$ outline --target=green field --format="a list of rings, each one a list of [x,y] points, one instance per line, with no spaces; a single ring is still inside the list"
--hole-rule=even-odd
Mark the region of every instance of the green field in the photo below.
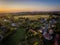
[[[48,16],[50,15],[24,15],[22,16],[15,16],[14,18],[16,19],[21,17],[26,18],[28,18],[32,20],[33,19],[34,20],[38,18],[43,18],[41,17],[46,18],[50,17]]]
[[[19,28],[21,29],[18,29],[16,33],[14,33],[10,36],[7,37],[4,41],[5,41],[3,45],[5,44],[8,45],[16,45],[25,38],[25,34],[26,34],[25,30],[23,28]]]

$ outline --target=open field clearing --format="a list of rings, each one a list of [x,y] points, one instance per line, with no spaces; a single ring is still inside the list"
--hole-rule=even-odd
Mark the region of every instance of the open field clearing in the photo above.
[[[23,17],[24,18],[28,18],[32,20],[33,18],[33,20],[36,19],[44,17],[42,18],[48,18],[50,16],[48,15],[25,15],[23,16],[16,16],[14,17],[15,19]]]

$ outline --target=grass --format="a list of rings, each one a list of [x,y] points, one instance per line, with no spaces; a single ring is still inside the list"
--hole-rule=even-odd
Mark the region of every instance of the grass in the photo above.
[[[22,15],[24,16],[15,16],[14,18],[16,19],[21,17],[26,18],[28,18],[32,20],[32,19],[35,20],[42,17],[47,18],[50,16],[48,15],[24,15],[26,16]]]
[[[22,40],[25,38],[25,31],[22,27],[21,29],[17,30],[18,31],[14,34],[6,38],[4,44],[9,45],[16,45]]]

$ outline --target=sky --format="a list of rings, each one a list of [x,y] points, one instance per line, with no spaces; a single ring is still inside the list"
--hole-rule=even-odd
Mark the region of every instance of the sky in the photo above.
[[[33,11],[60,11],[60,0],[0,0],[0,12],[20,12]]]

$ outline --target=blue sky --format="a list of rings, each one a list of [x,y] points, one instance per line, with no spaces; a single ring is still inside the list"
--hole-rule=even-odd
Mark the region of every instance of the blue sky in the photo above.
[[[11,11],[11,9],[15,11],[60,11],[60,0],[0,0],[0,10],[4,9],[5,10],[9,11],[9,8]]]
[[[30,2],[37,3],[42,3],[55,5],[55,4],[58,5],[60,4],[60,0],[1,0],[1,2],[3,2],[10,3],[8,2],[13,3],[32,3]]]

